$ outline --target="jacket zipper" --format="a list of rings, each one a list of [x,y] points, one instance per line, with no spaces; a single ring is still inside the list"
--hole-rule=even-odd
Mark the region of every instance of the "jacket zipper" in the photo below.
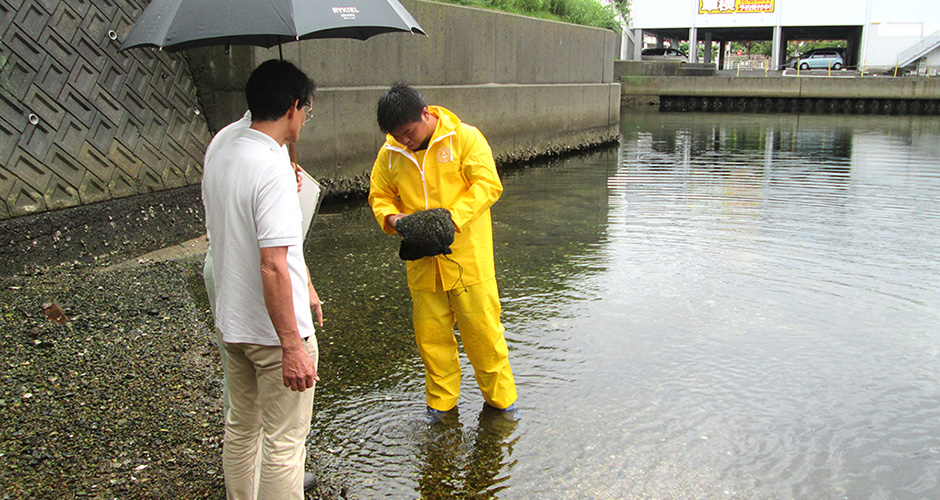
[[[418,165],[417,158],[407,153],[406,150],[392,146],[385,146],[392,150],[399,152],[411,160],[419,171],[422,182],[425,202],[425,210],[429,210],[429,200],[428,189],[425,174],[425,169],[424,165],[429,152],[433,145],[445,138],[451,137],[455,135],[455,131],[449,131],[448,133],[434,139],[428,146],[423,159],[422,160],[421,165]],[[451,154],[453,154],[453,147],[451,147]]]
[[[425,208],[426,210],[429,209],[429,199],[427,185],[425,181],[425,171],[424,164],[431,149],[436,143],[448,137],[451,137],[455,135],[455,131],[449,131],[448,133],[440,136],[436,138],[429,144],[427,148],[424,156],[422,160],[422,164],[420,170],[423,186],[424,184]]]

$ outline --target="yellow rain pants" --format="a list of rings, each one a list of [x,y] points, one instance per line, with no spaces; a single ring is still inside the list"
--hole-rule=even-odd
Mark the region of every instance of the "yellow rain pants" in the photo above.
[[[417,346],[425,365],[427,406],[437,410],[448,411],[457,405],[461,378],[461,370],[458,359],[458,343],[453,330],[456,323],[464,349],[474,369],[476,381],[487,403],[497,408],[504,408],[515,402],[517,396],[514,379],[508,358],[508,349],[503,333],[505,329],[499,320],[501,308],[495,279],[490,279],[481,283],[451,291],[444,291],[440,284],[435,292],[411,289],[413,304],[413,322]]]

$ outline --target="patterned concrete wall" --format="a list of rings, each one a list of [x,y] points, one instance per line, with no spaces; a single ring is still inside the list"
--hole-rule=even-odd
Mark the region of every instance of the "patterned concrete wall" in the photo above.
[[[204,118],[199,111],[192,77],[182,56],[148,49],[134,49],[119,54],[119,33],[126,33],[148,1],[125,0],[0,0],[0,220],[23,215],[164,190],[196,183],[201,179],[201,156],[210,135]]]

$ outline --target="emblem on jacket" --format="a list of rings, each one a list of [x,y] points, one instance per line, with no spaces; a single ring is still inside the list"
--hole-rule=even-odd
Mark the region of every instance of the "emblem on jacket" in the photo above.
[[[446,163],[452,161],[452,153],[450,149],[446,147],[442,147],[438,152],[438,161],[441,163]]]

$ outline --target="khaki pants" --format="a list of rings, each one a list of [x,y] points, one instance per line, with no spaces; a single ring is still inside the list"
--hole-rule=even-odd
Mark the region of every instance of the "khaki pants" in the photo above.
[[[305,454],[305,443],[310,427],[314,389],[298,392],[292,391],[283,385],[281,347],[234,343],[225,343],[230,404],[226,417],[223,451],[223,468],[228,500],[302,500]],[[316,339],[312,335],[305,343],[308,352],[316,366],[318,354]],[[259,445],[261,458],[259,479],[256,462]]]
[[[435,410],[448,411],[458,403],[461,373],[458,357],[458,344],[453,329],[456,323],[465,352],[474,369],[476,381],[487,403],[497,408],[504,408],[515,402],[517,395],[514,379],[508,358],[508,348],[503,333],[505,329],[500,320],[501,309],[496,281],[492,279],[479,284],[451,292],[444,291],[440,284],[435,292],[411,290],[413,302],[413,321],[417,346],[426,369],[426,389],[427,405]]]

